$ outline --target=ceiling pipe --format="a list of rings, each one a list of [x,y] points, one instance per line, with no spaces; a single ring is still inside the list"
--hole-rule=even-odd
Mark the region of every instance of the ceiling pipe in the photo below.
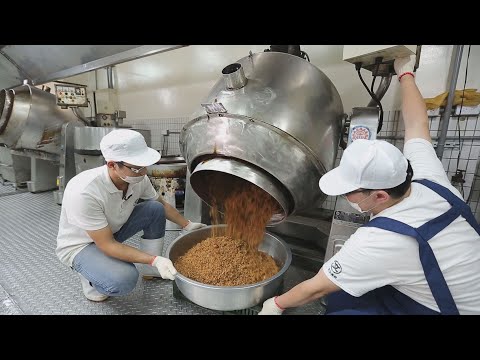
[[[107,76],[107,86],[109,89],[113,89],[114,88],[113,83],[113,68],[112,66],[108,66],[107,68],[106,66]]]

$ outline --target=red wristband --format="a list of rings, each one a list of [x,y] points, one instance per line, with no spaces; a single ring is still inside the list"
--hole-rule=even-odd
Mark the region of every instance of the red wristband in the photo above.
[[[153,266],[153,263],[157,257],[156,255],[150,264],[151,265]]]
[[[398,77],[399,82],[403,76],[406,75],[412,75],[410,76],[414,77],[414,73],[410,72],[406,72],[402,74]]]
[[[280,306],[277,302],[276,299],[278,296],[275,296],[274,299],[274,301],[277,307],[282,310],[286,310]]]

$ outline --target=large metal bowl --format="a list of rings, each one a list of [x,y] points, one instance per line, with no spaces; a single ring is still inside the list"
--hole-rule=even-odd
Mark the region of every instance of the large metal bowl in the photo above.
[[[201,283],[188,278],[177,272],[175,280],[177,286],[183,295],[192,302],[208,309],[224,311],[243,310],[254,306],[275,295],[282,284],[284,275],[291,263],[292,257],[290,249],[286,243],[278,237],[266,232],[263,241],[259,247],[259,250],[269,254],[274,258],[281,268],[279,272],[271,278],[258,283],[241,286],[215,286]],[[213,228],[220,228],[225,229],[227,225],[213,225],[192,231],[180,236],[171,243],[167,249],[165,256],[175,263],[177,259],[195,245],[210,236]]]

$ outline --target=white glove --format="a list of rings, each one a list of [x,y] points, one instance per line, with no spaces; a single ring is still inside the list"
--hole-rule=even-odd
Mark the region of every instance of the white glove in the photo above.
[[[158,270],[160,274],[163,279],[167,279],[174,280],[177,273],[177,272],[171,261],[165,257],[157,256],[152,263],[152,266],[155,266]]]
[[[407,72],[411,72],[413,74],[416,59],[415,55],[411,55],[409,56],[403,57],[395,59],[394,64],[394,68],[396,73],[399,79],[401,75]]]
[[[191,222],[189,219],[189,223],[182,229],[185,233],[186,232],[193,230],[202,228],[208,226],[205,224],[201,223],[197,223]]]
[[[273,297],[268,299],[263,303],[263,307],[262,310],[257,314],[260,315],[280,315],[283,313],[284,309],[282,309],[277,305],[275,301],[275,297]]]

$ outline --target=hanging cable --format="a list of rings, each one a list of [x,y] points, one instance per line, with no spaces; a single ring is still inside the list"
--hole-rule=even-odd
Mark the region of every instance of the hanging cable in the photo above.
[[[93,108],[91,103],[89,99],[87,99],[87,101],[90,107],[90,111],[91,115],[90,118],[90,122],[93,122]]]
[[[374,86],[376,79],[377,76],[375,75],[373,78],[372,83],[370,89],[371,93],[374,93]]]
[[[374,100],[378,105],[380,109],[379,125],[378,126],[377,132],[378,134],[381,130],[383,123],[383,108],[380,101],[376,95],[371,91],[370,90],[368,86],[365,82],[362,76],[360,71],[362,63],[358,62],[359,63],[355,63],[355,67],[362,83],[369,94]]]
[[[78,112],[78,107],[71,107],[71,109],[75,116],[80,120],[87,126],[89,126],[89,122],[82,114]]]
[[[375,76],[374,74],[370,89],[371,93],[374,93],[374,86],[378,72],[380,63],[378,60],[376,65],[375,72]]]

